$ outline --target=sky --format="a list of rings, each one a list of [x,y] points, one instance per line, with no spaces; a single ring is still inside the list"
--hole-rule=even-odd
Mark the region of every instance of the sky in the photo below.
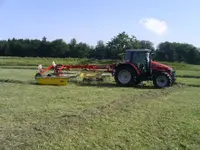
[[[200,10],[199,8],[200,4],[200,0],[173,0],[175,1],[169,0],[0,0],[0,39],[17,38],[42,39],[45,36],[49,40],[62,39],[68,42],[73,38],[76,38],[78,42],[85,42],[91,45],[96,45],[98,40],[102,40],[106,43],[119,33],[124,31],[130,35],[134,35],[139,40],[148,40],[154,43],[155,46],[161,42],[167,41],[174,42],[182,42],[192,44],[195,46],[200,47],[200,16],[199,18]]]

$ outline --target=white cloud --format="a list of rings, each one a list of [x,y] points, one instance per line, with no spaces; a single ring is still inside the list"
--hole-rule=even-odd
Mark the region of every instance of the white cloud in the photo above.
[[[164,21],[153,18],[147,18],[145,19],[141,19],[140,22],[145,28],[159,35],[161,35],[165,34],[168,28],[167,25],[168,24]]]

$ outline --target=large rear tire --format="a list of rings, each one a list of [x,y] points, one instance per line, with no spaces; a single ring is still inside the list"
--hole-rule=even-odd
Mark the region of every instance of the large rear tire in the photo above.
[[[123,86],[133,86],[138,84],[137,78],[137,74],[131,67],[127,66],[124,66],[117,68],[115,74],[115,81],[118,85]]]
[[[161,88],[170,87],[172,84],[172,79],[170,75],[165,72],[161,72],[163,73],[159,73],[155,75],[153,79],[153,83],[156,88]]]

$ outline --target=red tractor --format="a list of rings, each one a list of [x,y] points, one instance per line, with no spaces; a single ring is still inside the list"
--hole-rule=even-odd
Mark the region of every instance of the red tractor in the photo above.
[[[57,65],[53,62],[48,68],[44,69],[39,64],[39,68],[40,72],[35,75],[35,78],[41,78],[43,73],[44,73],[49,70],[53,69],[55,73],[49,74],[48,73],[47,79],[53,77],[54,76],[58,77],[62,77],[63,75],[62,69],[63,70],[71,71],[69,70],[72,69],[80,69],[93,71],[100,70],[106,70],[103,72],[107,72],[111,73],[114,77],[116,83],[121,86],[132,86],[137,85],[144,81],[153,81],[154,86],[158,88],[162,88],[171,86],[175,81],[176,79],[176,73],[174,69],[166,65],[153,61],[152,62],[151,55],[151,50],[147,49],[129,49],[131,50],[126,50],[126,52],[124,56],[124,61],[120,63],[116,64],[106,65],[67,65],[59,64]]]
[[[152,62],[151,55],[151,50],[147,49],[129,49],[131,50],[126,50],[126,52],[124,58],[124,62],[115,65],[114,70],[114,77],[117,84],[124,86],[130,86],[139,84],[144,81],[153,81],[154,86],[158,88],[162,88],[171,86],[175,81],[176,79],[176,73],[174,69],[173,68],[163,64],[153,61]]]

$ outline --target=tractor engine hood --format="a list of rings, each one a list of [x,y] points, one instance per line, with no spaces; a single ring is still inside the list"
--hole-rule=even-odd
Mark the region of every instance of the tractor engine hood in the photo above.
[[[173,71],[173,68],[169,66],[165,65],[155,61],[152,61],[152,69],[155,70],[162,70],[169,71]]]

